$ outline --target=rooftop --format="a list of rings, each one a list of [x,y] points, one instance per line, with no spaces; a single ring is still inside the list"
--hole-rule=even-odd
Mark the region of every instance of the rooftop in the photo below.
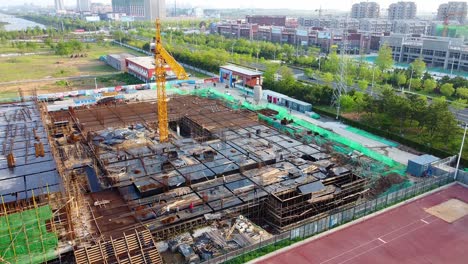
[[[134,57],[126,58],[126,60],[127,60],[142,67],[147,69],[151,69],[155,68],[154,59],[153,57],[149,56],[146,56],[142,57]]]
[[[219,67],[230,71],[235,72],[248,76],[256,76],[263,75],[263,72],[251,70],[249,69],[233,65],[227,65]]]
[[[49,192],[56,192],[60,191],[60,178],[56,169],[56,165],[50,150],[47,133],[43,125],[38,109],[34,102],[25,102],[23,103],[13,103],[0,105],[0,145],[4,147],[0,152],[0,193],[6,202],[18,200],[32,197],[32,190],[35,196]],[[8,154],[13,154],[15,166],[11,168],[8,166],[7,157]],[[43,148],[43,156],[41,153]]]

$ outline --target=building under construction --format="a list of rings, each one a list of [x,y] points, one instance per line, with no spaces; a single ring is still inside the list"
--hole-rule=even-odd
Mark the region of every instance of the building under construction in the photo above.
[[[38,102],[23,102],[1,106],[1,116],[3,155],[8,158],[3,162],[0,187],[2,197],[0,236],[0,246],[3,259],[13,263],[39,263],[59,257],[64,252],[73,251],[77,263],[162,263],[162,258],[156,246],[161,241],[171,241],[168,245],[178,244],[179,252],[190,262],[197,253],[201,260],[207,259],[207,251],[214,253],[216,249],[197,248],[199,240],[180,244],[185,232],[205,227],[220,227],[206,233],[206,239],[222,248],[239,247],[255,243],[256,239],[269,233],[280,233],[350,206],[366,195],[368,179],[361,176],[362,168],[347,156],[340,154],[318,135],[305,130],[295,136],[287,135],[279,127],[297,129],[287,119],[275,120],[275,110],[253,111],[208,97],[188,95],[171,97],[168,104],[168,116],[170,131],[170,142],[159,143],[156,102],[125,103],[77,108],[48,113],[46,104]],[[241,234],[241,221],[245,221],[245,230],[257,230],[257,236]],[[263,122],[267,117],[275,124]]]

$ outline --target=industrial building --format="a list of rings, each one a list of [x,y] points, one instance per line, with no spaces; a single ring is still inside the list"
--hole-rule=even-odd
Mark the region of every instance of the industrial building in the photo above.
[[[134,57],[129,57],[125,58],[125,68],[128,73],[146,83],[154,81],[154,70],[155,72],[154,58],[149,56],[145,57],[136,57],[132,56]],[[166,65],[167,80],[176,79],[176,78],[170,67]]]
[[[110,54],[106,56],[106,63],[115,69],[119,71],[127,71],[127,66],[126,59],[135,57],[134,55],[126,53],[121,53],[123,54]]]
[[[392,35],[382,37],[381,45],[387,44],[392,50],[393,61],[410,63],[418,58],[422,58],[429,67],[439,67],[450,70],[468,71],[468,47],[462,38],[449,38],[425,36],[417,36],[402,34],[390,34]]]
[[[256,71],[249,69],[233,65],[226,65],[220,67],[220,75],[219,80],[221,84],[225,82],[231,87],[237,85],[251,87],[258,85],[262,85],[262,77],[263,73],[259,71]]]
[[[286,16],[265,16],[255,15],[253,16],[246,16],[247,23],[254,24],[256,24],[260,26],[282,26],[282,27],[286,26]]]
[[[283,106],[291,110],[297,111],[303,113],[312,111],[312,105],[309,103],[304,102],[276,92],[268,90],[263,90],[262,96],[264,100],[268,101],[267,102]]]
[[[123,13],[138,20],[149,20],[154,21],[155,19],[164,18],[166,17],[166,7],[165,0],[112,0],[112,9],[114,13]]]

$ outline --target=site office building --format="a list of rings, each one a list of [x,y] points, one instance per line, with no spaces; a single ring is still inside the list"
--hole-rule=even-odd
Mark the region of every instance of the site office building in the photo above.
[[[129,74],[145,82],[151,82],[153,77],[155,73],[155,66],[153,57],[147,56],[149,57],[134,57],[125,59],[127,71]],[[165,65],[167,75],[166,80],[176,79],[176,77],[169,66]]]

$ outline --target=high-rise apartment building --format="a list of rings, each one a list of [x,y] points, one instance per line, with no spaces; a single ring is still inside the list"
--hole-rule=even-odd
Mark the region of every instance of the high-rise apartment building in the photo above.
[[[467,2],[447,2],[449,3],[441,4],[438,9],[437,16],[438,20],[445,20],[446,18],[449,20],[456,20],[463,24],[466,20],[467,14]]]
[[[57,12],[64,11],[65,9],[64,3],[63,0],[55,0],[55,11]]]
[[[78,12],[90,12],[91,6],[90,0],[77,0],[77,6],[76,8]]]
[[[416,4],[413,2],[404,2],[400,2],[394,3],[389,6],[388,13],[388,19],[392,20],[401,19],[414,19],[416,15]]]
[[[166,11],[165,0],[112,0],[112,8],[114,13],[124,13],[137,19],[151,20],[155,20],[157,18],[162,18],[166,17]]]
[[[352,18],[358,18],[356,19],[365,18],[378,18],[380,14],[380,5],[375,2],[359,2],[361,3],[357,3],[352,6],[351,15]]]

